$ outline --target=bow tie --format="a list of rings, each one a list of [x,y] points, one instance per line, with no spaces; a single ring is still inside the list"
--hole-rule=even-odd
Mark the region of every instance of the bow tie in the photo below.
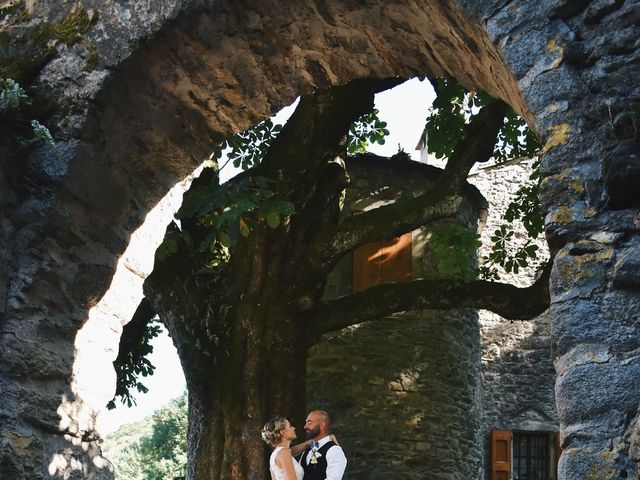
[[[318,449],[319,447],[319,443],[316,441],[312,441],[311,448],[314,449]]]

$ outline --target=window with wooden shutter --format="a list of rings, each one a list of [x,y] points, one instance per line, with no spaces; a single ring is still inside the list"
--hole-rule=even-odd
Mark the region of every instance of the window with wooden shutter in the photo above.
[[[353,253],[353,291],[360,291],[381,283],[410,281],[412,277],[412,233],[409,232],[392,240],[384,242],[373,242],[357,248]]]
[[[552,477],[552,448],[551,441],[553,437],[549,432],[523,431],[513,432],[512,439],[512,471],[514,479],[529,480],[550,480]]]
[[[503,430],[494,429],[491,433],[492,470],[492,480],[511,480],[512,432]]]

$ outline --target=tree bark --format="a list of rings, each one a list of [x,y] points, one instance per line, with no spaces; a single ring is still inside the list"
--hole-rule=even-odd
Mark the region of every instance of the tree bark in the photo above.
[[[304,418],[306,371],[306,345],[302,337],[303,330],[294,315],[290,314],[289,304],[276,286],[263,289],[260,295],[248,293],[219,322],[229,326],[229,334],[212,342],[202,341],[199,348],[194,347],[193,337],[184,328],[194,319],[202,326],[201,312],[219,307],[220,296],[211,291],[216,286],[208,282],[193,282],[193,274],[188,268],[174,269],[169,262],[159,268],[145,285],[145,293],[169,329],[179,354],[187,382],[189,398],[188,465],[187,479],[263,480],[268,477],[266,444],[261,439],[260,431],[266,419],[283,414],[299,426]],[[168,276],[176,281],[167,286],[163,280]],[[254,279],[250,283],[255,285],[262,283]],[[176,286],[188,285],[188,290]]]
[[[543,313],[549,307],[549,279],[552,262],[548,262],[539,278],[529,287],[519,288],[509,284],[479,280],[464,283],[452,281],[423,279],[404,283],[382,284],[320,305],[308,315],[306,321],[319,325],[316,329],[319,335],[344,328],[359,323],[383,318],[391,314],[416,309],[445,309],[468,308],[486,309],[512,320],[529,320]]]

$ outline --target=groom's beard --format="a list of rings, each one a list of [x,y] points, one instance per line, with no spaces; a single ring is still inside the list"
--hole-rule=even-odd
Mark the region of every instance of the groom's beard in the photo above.
[[[321,427],[317,426],[311,430],[305,430],[307,438],[310,439],[314,438],[320,434],[320,428]]]

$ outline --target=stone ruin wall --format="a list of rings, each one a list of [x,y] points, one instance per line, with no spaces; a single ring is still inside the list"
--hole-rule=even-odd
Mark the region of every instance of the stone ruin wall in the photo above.
[[[326,336],[310,350],[308,363],[307,408],[324,408],[335,416],[334,427],[349,457],[348,477],[356,479],[405,478],[409,479],[440,478],[463,479],[480,478],[482,450],[479,437],[481,427],[480,394],[480,339],[476,313],[472,309],[458,312],[440,311],[406,312]],[[345,207],[342,214],[346,216],[422,192],[435,180],[439,171],[433,167],[397,158],[388,159],[372,156],[348,161],[347,167],[352,182],[346,193]],[[343,259],[328,279],[324,296],[333,297],[351,293],[352,261],[349,255]],[[412,243],[414,276],[420,276],[425,267],[421,254],[428,232],[414,232]],[[477,211],[484,204],[477,194],[474,200],[479,204],[466,209],[460,220],[466,226],[476,225]]]
[[[41,478],[53,472],[60,477],[111,478],[97,448],[93,401],[84,401],[77,384],[84,367],[74,359],[75,347],[103,352],[94,359],[100,369],[111,362],[115,345],[76,335],[110,284],[118,259],[148,211],[169,189],[193,170],[223,136],[271,114],[302,92],[368,75],[452,74],[469,86],[478,85],[507,100],[530,121],[545,142],[542,166],[546,234],[555,257],[551,281],[550,335],[557,376],[555,392],[564,452],[560,462],[560,478],[632,478],[640,473],[639,379],[640,240],[638,147],[630,121],[615,120],[640,102],[640,18],[637,0],[502,2],[496,0],[443,2],[429,1],[308,2],[142,1],[129,6],[109,0],[61,3],[26,2],[32,16],[12,25],[9,17],[2,18],[3,39],[0,62],[3,69],[14,56],[42,61],[41,69],[19,78],[49,108],[48,122],[57,138],[57,154],[42,149],[14,163],[1,165],[0,280],[0,391],[0,477]],[[36,36],[42,27],[64,20],[79,5],[90,21],[80,25],[69,39]],[[114,389],[105,381],[94,398],[108,397]],[[113,319],[106,328],[117,338],[121,323]],[[43,38],[46,60],[37,54]],[[0,150],[4,161],[8,148],[2,139]]]
[[[335,418],[335,430],[349,456],[348,478],[359,479],[394,478],[421,479],[451,479],[490,478],[490,428],[518,430],[559,431],[553,392],[555,374],[551,358],[548,318],[546,314],[527,322],[510,322],[490,312],[466,310],[454,311],[411,311],[369,324],[362,324],[325,337],[311,352],[308,361],[308,408],[326,408]],[[353,185],[347,190],[344,215],[421,191],[434,178],[432,167],[397,159],[364,159],[347,163]],[[529,178],[531,161],[477,171],[470,179],[488,200],[489,212],[482,234],[485,249],[490,235],[497,227],[515,188]],[[428,231],[414,231],[413,236],[414,278],[432,274],[432,257],[428,251]],[[330,276],[325,295],[332,297],[351,292],[352,260],[348,256]],[[524,285],[533,277],[533,268],[518,275],[508,274],[502,279]],[[467,225],[474,225],[473,213],[469,212],[462,222]],[[540,240],[542,262],[546,256],[544,241]],[[391,167],[395,176],[388,174]]]
[[[490,311],[479,311],[481,337],[483,387],[482,396],[483,432],[485,478],[490,478],[491,466],[490,432],[492,428],[515,431],[559,432],[559,420],[556,412],[554,392],[555,373],[551,348],[550,328],[548,312],[530,321],[508,321]],[[533,160],[521,159],[503,165],[483,166],[470,175],[469,181],[479,189],[490,205],[488,218],[481,232],[482,247],[479,252],[480,256],[487,255],[490,244],[490,235],[504,223],[503,215],[517,188],[527,182],[532,170]],[[501,273],[501,280],[523,287],[533,281],[538,267],[534,264],[516,274]],[[533,242],[539,246],[538,266],[548,260],[548,248],[544,239],[540,238]],[[514,223],[514,236],[522,241],[528,236],[520,223]]]

